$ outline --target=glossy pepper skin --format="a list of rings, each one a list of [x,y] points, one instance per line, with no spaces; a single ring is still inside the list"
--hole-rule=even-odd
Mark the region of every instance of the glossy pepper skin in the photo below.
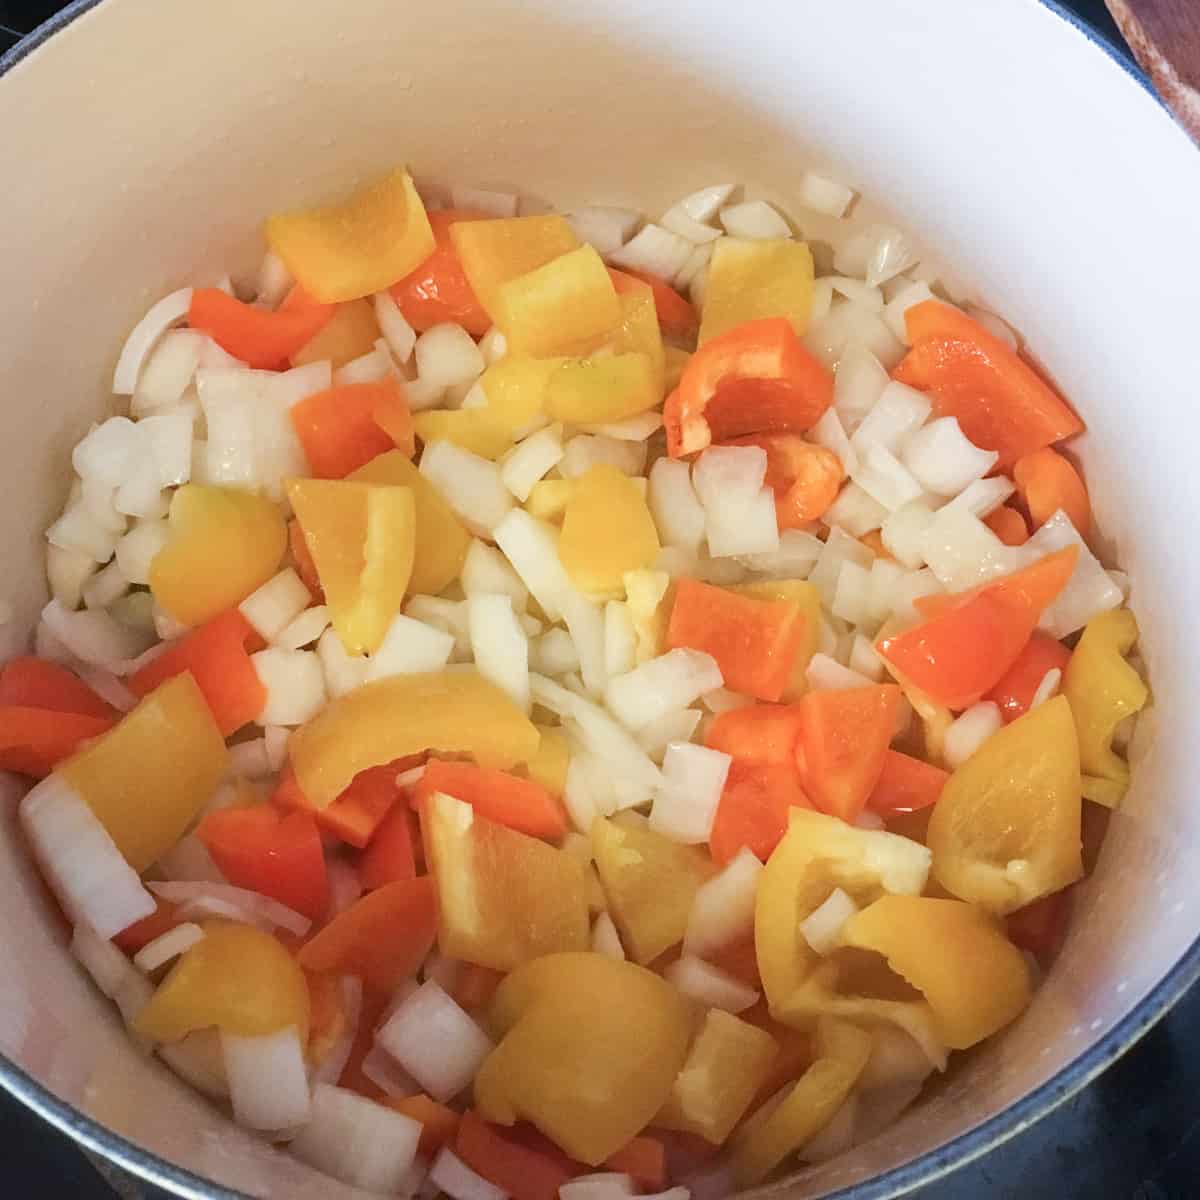
[[[499,987],[490,1008],[490,1026],[499,1043],[475,1077],[475,1104],[482,1118],[504,1126],[527,1119],[572,1157],[596,1167],[636,1136],[664,1105],[685,1059],[693,1026],[690,1005],[669,983],[641,966],[586,952],[545,955],[513,971]]]

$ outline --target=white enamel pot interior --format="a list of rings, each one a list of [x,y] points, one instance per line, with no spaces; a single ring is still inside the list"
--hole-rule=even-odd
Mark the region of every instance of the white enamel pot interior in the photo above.
[[[698,185],[734,178],[785,204],[804,167],[825,166],[883,204],[1018,327],[1091,426],[1080,447],[1101,526],[1131,576],[1156,703],[1155,734],[1093,876],[1082,889],[1067,947],[1023,1019],[957,1067],[939,1089],[885,1134],[838,1160],[765,1189],[786,1196],[888,1196],[953,1167],[1028,1124],[1118,1055],[1196,976],[1200,962],[1200,824],[1193,755],[1200,742],[1200,641],[1194,632],[1200,569],[1193,536],[1200,500],[1195,343],[1200,301],[1200,156],[1140,84],[1058,13],[1031,0],[976,5],[951,0],[752,0],[734,7],[663,0],[309,0],[106,0],[74,5],[53,30],[11,55],[0,85],[0,233],[5,286],[0,291],[0,550],[12,620],[0,630],[0,657],[23,649],[44,594],[41,533],[64,499],[69,447],[111,402],[106,385],[123,333],[154,298],[186,282],[210,280],[261,251],[256,231],[265,213],[343,192],[369,173],[404,160],[424,179],[518,186],[562,205],[604,199],[650,209]],[[182,1195],[335,1198],[353,1194],[252,1138],[136,1049],[73,960],[15,833],[12,781],[0,844],[0,1084],[93,1149]]]

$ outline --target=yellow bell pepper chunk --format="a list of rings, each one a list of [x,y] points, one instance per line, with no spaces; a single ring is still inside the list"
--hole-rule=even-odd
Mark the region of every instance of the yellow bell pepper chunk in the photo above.
[[[669,349],[664,346],[652,289],[640,280],[626,283],[628,290],[620,294],[621,322],[612,343],[617,351],[647,354],[650,359],[660,400],[665,393],[667,372],[666,363]]]
[[[436,243],[423,204],[407,171],[398,167],[339,203],[276,215],[268,219],[265,232],[268,243],[305,290],[321,303],[334,303],[368,296],[383,290],[411,272],[433,253]]]
[[[698,847],[681,845],[648,828],[633,827],[598,818],[591,831],[594,860],[614,920],[634,960],[645,965],[682,940],[697,889],[713,874],[713,867],[706,853]]]
[[[332,701],[315,718],[294,732],[289,742],[289,753],[301,791],[314,807],[323,808],[336,799],[360,771],[428,750],[444,754],[468,754],[481,766],[508,770],[536,755],[539,736],[537,728],[502,690],[472,670],[450,670],[385,678],[364,685]]]
[[[950,776],[929,821],[927,843],[933,854],[933,874],[950,894],[1002,916],[1067,886],[1082,876],[1080,766],[1075,725],[1067,699],[1062,695],[1042,704],[992,736],[967,762]]]
[[[620,595],[626,573],[647,567],[657,558],[660,548],[657,530],[645,498],[635,482],[611,464],[597,464],[577,479],[565,512],[559,546],[559,557],[573,585],[582,591],[602,595]]]
[[[873,900],[886,891],[919,894],[926,884],[931,856],[925,847],[892,833],[855,828],[836,818],[812,811],[792,808],[788,830],[771,855],[760,878],[755,909],[755,945],[761,979],[772,1015],[785,1021],[791,1001],[819,960],[798,927],[838,886],[859,901]]]
[[[446,955],[507,972],[529,960],[551,953],[587,949],[589,937],[586,877],[583,866],[570,855],[538,839],[482,818],[469,804],[437,792],[426,803],[421,819],[427,859],[437,890],[439,918],[439,948]]]
[[[642,569],[628,572],[623,579],[629,611],[637,637],[636,659],[640,663],[655,657],[662,653],[673,593],[670,576],[662,571]]]
[[[482,410],[494,423],[507,432],[510,444],[544,418],[547,389],[551,379],[568,360],[564,357],[538,358],[516,355],[508,355],[486,369],[479,381],[488,403]]]
[[[542,356],[587,351],[599,339],[612,332],[622,319],[622,308],[604,262],[593,247],[585,244],[499,286],[496,290],[494,320],[507,339],[510,353]]]
[[[330,319],[315,336],[291,357],[292,365],[299,366],[315,362],[328,361],[336,368],[372,351],[381,334],[371,302],[365,298],[338,305]]]
[[[372,653],[378,648],[393,618],[400,610],[413,570],[416,540],[416,513],[413,493],[409,488],[335,480],[295,479],[286,482],[287,495],[303,532],[329,606],[331,622],[348,654]]]
[[[450,442],[483,458],[494,461],[511,449],[514,443],[512,435],[504,425],[496,421],[484,407],[458,410],[433,410],[416,413],[413,418],[415,433],[425,445],[439,440]]]
[[[143,699],[116,726],[56,768],[65,781],[82,796],[134,870],[142,872],[176,844],[209,799],[229,768],[225,743],[200,690],[190,672],[167,680]]]
[[[781,697],[782,702],[788,703],[798,700],[808,689],[806,672],[810,661],[818,646],[820,628],[821,598],[816,586],[804,580],[764,580],[732,587],[732,591],[759,599],[786,602],[794,605],[801,617],[802,635],[797,651],[791,679]]]
[[[303,973],[295,959],[274,936],[249,925],[215,921],[204,923],[205,937],[184,953],[132,1024],[136,1032],[156,1042],[176,1042],[192,1031],[217,1026],[222,1032],[242,1036],[263,1036],[294,1025],[303,1046],[307,1039],[310,1016],[309,990]]]
[[[347,481],[409,488],[412,492],[415,515],[415,540],[412,570],[408,589],[411,594],[436,595],[458,577],[471,542],[470,534],[437,489],[401,451],[395,450],[381,455],[346,477]]]
[[[1020,951],[1009,941],[994,918],[964,901],[887,895],[849,919],[842,933],[845,944],[885,956],[890,967],[923,994],[933,1009],[943,1040],[951,1049],[965,1049],[988,1037],[1015,1019],[1029,1003],[1031,992],[1029,973]]]
[[[852,1026],[827,1018],[819,1025],[815,1061],[777,1103],[769,1099],[738,1131],[732,1145],[732,1166],[739,1186],[751,1186],[762,1181],[790,1155],[800,1149],[829,1122],[848,1097],[870,1058],[871,1036]]]
[[[687,1001],[660,977],[637,965],[588,953],[546,955],[517,969],[499,985],[490,1011],[491,1025],[502,1040],[475,1076],[475,1105],[484,1119],[508,1126],[521,1119],[529,1121],[571,1156],[592,1166],[602,1163],[639,1133],[662,1107],[685,1060],[691,1032],[691,1012]]]
[[[535,483],[525,504],[526,511],[532,516],[543,521],[557,523],[562,520],[574,489],[575,481],[570,479],[545,479]]]
[[[148,585],[157,604],[185,626],[197,626],[237,605],[277,572],[287,546],[286,523],[279,507],[264,497],[236,489],[187,484],[177,489],[171,500],[168,517],[168,542],[151,561]]]
[[[687,364],[692,357],[691,353],[676,346],[666,346],[664,352],[664,392],[668,394],[678,386]]]
[[[665,1105],[653,1121],[656,1127],[693,1133],[716,1145],[723,1144],[771,1073],[779,1048],[774,1038],[764,1030],[719,1009],[710,1009]]]
[[[524,764],[527,776],[557,796],[561,796],[564,790],[570,755],[569,745],[561,727],[537,724],[540,739],[536,753]]]
[[[1115,808],[1130,782],[1130,765],[1111,748],[1116,726],[1124,719],[1140,711],[1150,698],[1147,686],[1126,659],[1138,637],[1137,621],[1129,609],[1104,612],[1087,623],[1063,674],[1062,693],[1069,703],[1078,735],[1081,772],[1096,781],[1088,785],[1091,797],[1104,796],[1101,802]],[[1112,785],[1109,789],[1100,786],[1101,780]]]
[[[814,271],[811,251],[805,243],[787,239],[746,240],[726,238],[717,242],[710,262],[702,312],[699,345],[746,321],[772,317],[788,317],[799,336],[805,332],[811,311]]]
[[[578,247],[579,242],[567,221],[560,214],[464,222],[450,225],[450,237],[474,293],[495,322],[498,310],[496,293],[502,284],[525,274]]]
[[[625,353],[601,358],[571,360],[554,372],[549,381],[545,396],[546,411],[553,420],[581,424],[601,424],[621,421],[654,407],[662,401],[660,378],[649,356],[643,353]]]

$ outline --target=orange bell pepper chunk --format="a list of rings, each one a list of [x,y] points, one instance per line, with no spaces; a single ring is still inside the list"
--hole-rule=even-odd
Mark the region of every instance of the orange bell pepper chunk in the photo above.
[[[9,661],[0,670],[0,707],[15,707],[40,709],[99,718],[115,718],[116,710],[66,667],[31,656],[23,656]]]
[[[351,1090],[367,1098],[385,1103],[387,1098],[380,1087],[365,1076],[362,1070],[363,1061],[373,1048],[375,1033],[392,1000],[391,992],[373,989],[365,978],[359,1023],[347,1062],[337,1082],[338,1086]]]
[[[714,820],[709,842],[712,857],[717,866],[723,866],[746,846],[764,863],[786,832],[791,807],[811,807],[799,779],[794,760],[785,766],[744,762],[736,759],[731,765]]]
[[[479,1011],[488,1005],[504,976],[502,972],[479,964],[467,962],[463,964],[459,971],[451,994],[457,1003],[467,1011]]]
[[[1072,888],[1068,887],[1037,900],[1009,914],[1005,919],[1007,937],[1017,946],[1031,953],[1044,968],[1054,957],[1064,940],[1070,915]]]
[[[487,333],[492,323],[467,279],[461,260],[450,236],[450,225],[460,222],[487,219],[485,214],[459,210],[441,210],[427,214],[435,241],[435,249],[423,263],[389,289],[402,314],[415,330],[422,333],[438,323],[451,322],[460,325],[477,338]]]
[[[111,940],[119,949],[131,957],[146,945],[177,926],[181,921],[177,914],[179,905],[161,898],[156,899],[156,911],[127,927],[114,936]]]
[[[431,878],[427,877],[397,881],[365,895],[333,919],[300,948],[298,961],[305,970],[349,973],[362,977],[365,986],[388,992],[403,979],[413,975],[433,946],[437,925],[435,898]]]
[[[195,833],[208,850],[216,866],[231,884],[266,895],[314,920],[321,920],[329,907],[329,888],[319,829],[311,815],[300,811],[284,814],[268,803],[248,808],[231,808],[208,813],[201,821]]]
[[[961,311],[933,299],[910,307],[904,315],[911,348],[892,374],[895,379],[931,395],[936,416],[955,416],[970,442],[1001,454],[996,470],[1007,471],[1020,457],[1083,431],[1083,422],[1044,380],[1020,356]]]
[[[414,804],[419,805],[435,792],[442,792],[470,804],[483,817],[528,835],[554,841],[560,840],[568,830],[563,806],[548,790],[532,780],[497,770],[478,767],[468,763],[431,758],[415,789]]]
[[[1013,465],[1013,478],[1020,496],[1029,512],[1035,527],[1039,527],[1060,509],[1065,512],[1080,535],[1086,538],[1091,524],[1090,500],[1086,486],[1078,471],[1070,461],[1052,447],[1047,446],[1025,455]]]
[[[986,698],[998,704],[1004,723],[1010,723],[1029,711],[1035,694],[1047,672],[1054,669],[1064,671],[1071,657],[1071,651],[1059,641],[1048,635],[1035,631],[1012,665],[988,692]]]
[[[469,1110],[461,1116],[455,1140],[455,1152],[469,1167],[504,1191],[515,1200],[557,1200],[559,1187],[571,1180],[572,1172],[553,1157],[541,1154],[506,1136],[479,1116],[474,1110]]]
[[[231,609],[188,634],[126,680],[127,686],[139,697],[147,695],[165,681],[185,672],[190,672],[198,685],[222,735],[227,737],[257,716],[263,709],[267,696],[247,652],[247,643],[259,638],[239,609]]]
[[[298,519],[292,519],[288,524],[288,542],[297,573],[314,598],[321,603],[324,599],[324,594],[313,558]]]
[[[780,530],[804,527],[820,518],[836,499],[845,475],[841,461],[831,450],[807,441],[799,434],[789,433],[760,434],[734,439],[732,445],[761,447],[767,454],[765,483],[775,494],[777,523]]]
[[[671,286],[660,278],[647,272],[628,269],[618,270],[609,267],[609,274],[618,296],[635,290],[638,282],[650,287],[659,324],[663,332],[680,339],[688,339],[695,336],[699,326],[699,316],[693,305]]]
[[[801,780],[814,808],[852,823],[861,813],[880,778],[896,724],[896,716],[901,694],[897,685],[883,684],[853,689],[810,692],[798,703],[802,713],[797,752]]]
[[[1028,540],[1029,532],[1024,516],[1017,510],[1007,505],[1001,505],[990,513],[984,520],[984,524],[995,533],[1002,543],[1009,546],[1021,546]]]
[[[1029,641],[1042,611],[1055,599],[1072,575],[1079,549],[1073,546],[1054,553],[1013,574],[964,593],[917,599],[916,606],[926,619],[909,630],[880,640],[875,648],[911,683],[936,702],[952,709],[966,709],[998,683]]]
[[[413,422],[402,385],[397,378],[371,382],[339,385],[306,397],[291,408],[291,419],[315,477],[325,479],[340,479],[359,469],[381,454],[397,448],[410,457],[415,453],[415,436]]]
[[[422,1093],[418,1095],[398,1098],[386,1097],[381,1101],[384,1105],[421,1123],[422,1128],[418,1145],[418,1154],[428,1159],[433,1158],[444,1146],[453,1144],[459,1127],[460,1114]],[[431,219],[439,214],[430,214]]]
[[[679,580],[666,634],[667,649],[687,647],[709,653],[720,666],[726,688],[761,700],[778,701],[790,681],[794,662],[806,627],[798,607],[785,601],[765,601],[685,578]]]
[[[366,847],[399,798],[399,790],[395,783],[396,775],[407,767],[391,763],[361,771],[335,800],[322,809],[314,805],[301,789],[290,763],[282,772],[272,801],[277,807],[311,812],[323,830],[360,849]]]
[[[666,1148],[661,1140],[646,1135],[634,1138],[606,1161],[604,1165],[605,1170],[630,1175],[637,1187],[647,1192],[656,1192],[665,1189],[667,1179]]]
[[[800,726],[800,709],[794,705],[751,705],[718,714],[709,725],[705,738],[705,746],[731,756],[735,761],[745,764],[793,767],[795,762],[795,748]]]
[[[188,322],[190,327],[206,334],[231,355],[255,369],[284,370],[292,355],[313,338],[333,317],[334,306],[311,303],[286,310],[270,311],[246,304],[216,287],[194,289],[189,311]]]
[[[364,890],[370,891],[395,881],[416,878],[413,827],[413,815],[403,802],[394,803],[371,837],[357,864],[358,877]]]
[[[35,778],[45,778],[57,764],[72,756],[84,742],[107,732],[116,723],[112,717],[102,717],[66,712],[56,712],[49,709],[0,704],[0,769],[9,770]]]
[[[678,389],[669,396],[663,410],[669,453],[673,458],[691,455],[714,443],[756,433],[802,432],[812,427],[833,401],[833,376],[804,346],[786,318],[764,318],[737,326],[703,344],[685,365]]]
[[[884,816],[918,811],[936,803],[949,776],[947,772],[920,759],[889,749],[885,754],[883,767],[878,780],[867,801],[867,807]]]

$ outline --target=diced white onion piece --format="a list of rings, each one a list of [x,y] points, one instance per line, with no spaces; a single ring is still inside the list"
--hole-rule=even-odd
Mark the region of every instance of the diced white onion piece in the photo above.
[[[885,670],[883,663],[869,638],[856,633],[854,639],[849,659],[849,669],[873,682],[879,682],[883,679]]]
[[[647,440],[663,426],[662,414],[651,410],[616,422],[597,424],[585,424],[580,427],[584,432],[591,434],[621,441],[642,442]]]
[[[191,471],[191,446],[194,429],[193,412],[184,410],[161,413],[143,418],[137,425],[143,452],[147,452],[156,469],[158,483],[162,488],[189,482]]]
[[[507,693],[517,706],[525,712],[529,711],[531,704],[529,688],[529,643],[514,611],[511,597],[503,594],[475,593],[467,598],[468,626],[475,665],[480,674]]]
[[[52,595],[67,609],[72,611],[78,608],[86,590],[86,585],[96,569],[96,561],[91,555],[75,549],[66,549],[50,543],[47,547],[46,562],[47,576]],[[102,591],[106,596],[119,580],[122,589],[127,583],[118,568],[116,572],[117,580],[112,580]],[[105,607],[109,601],[105,600],[98,604],[89,604],[89,607]]]
[[[216,865],[204,843],[193,832],[184,836],[159,858],[157,865],[160,873],[175,882],[211,883],[224,885],[227,881]],[[240,802],[240,794],[232,785],[226,785],[218,789],[205,808],[205,812],[236,806]]]
[[[602,695],[609,678],[606,667],[606,637],[603,608],[575,592],[566,596],[563,602],[563,616],[578,655],[583,682],[588,692],[595,696]]]
[[[870,686],[873,680],[844,666],[829,654],[818,652],[813,655],[806,669],[806,677],[810,687],[813,691],[850,689]]]
[[[659,220],[662,227],[696,245],[708,244],[721,237],[721,231],[705,223],[696,221],[678,204],[668,209]]]
[[[108,488],[118,488],[127,476],[131,465],[141,449],[141,439],[135,424],[126,417],[115,416],[109,418],[89,431],[73,449],[72,464],[77,474],[82,478]]]
[[[906,345],[910,345],[905,317],[907,310],[915,305],[934,298],[928,283],[919,279],[906,283],[896,292],[885,306],[884,319],[894,336]]]
[[[429,1184],[453,1200],[507,1200],[508,1194],[470,1168],[448,1148],[443,1148],[435,1159],[429,1175]]]
[[[743,847],[717,874],[698,888],[689,916],[683,943],[684,952],[702,958],[752,933],[757,889],[763,865],[749,848]]]
[[[818,559],[808,576],[808,581],[817,587],[826,606],[831,606],[834,599],[842,562],[846,560],[852,561],[865,568],[869,568],[874,557],[867,547],[838,528],[832,528],[821,548]]]
[[[556,533],[551,527],[535,519],[522,509],[514,508],[493,528],[493,538],[550,621],[562,619],[564,601],[574,592],[558,555]]]
[[[995,733],[999,731],[1003,723],[999,707],[993,702],[980,702],[965,710],[946,730],[943,745],[943,755],[949,769],[954,770],[962,765]]]
[[[106,520],[81,501],[69,505],[60,517],[51,525],[46,534],[48,542],[55,547],[86,555],[98,564],[111,560],[117,542],[123,533],[125,523],[123,517],[118,524]]]
[[[688,258],[672,280],[673,286],[680,291],[689,290],[700,275],[705,272],[711,259],[714,248],[721,239],[695,246]]]
[[[604,206],[586,206],[563,215],[579,240],[592,245],[602,256],[609,256],[621,248],[642,222],[642,215],[634,210]]]
[[[361,979],[350,975],[342,975],[339,980],[343,1010],[345,1015],[345,1026],[342,1033],[312,1070],[311,1082],[315,1086],[319,1084],[334,1084],[341,1076],[353,1050],[362,1016],[362,999],[363,989]],[[354,874],[352,868],[349,873]]]
[[[685,954],[662,973],[682,994],[709,1008],[718,1008],[735,1015],[757,1004],[760,993],[729,974],[691,954]]]
[[[626,956],[620,938],[613,921],[607,912],[601,912],[594,922],[591,934],[591,947],[594,952],[615,960],[625,960]]]
[[[505,336],[498,328],[492,326],[479,342],[479,348],[487,365],[491,365],[504,357],[507,352],[507,340]]]
[[[648,503],[663,545],[676,546],[697,554],[705,536],[705,511],[696,495],[687,462],[663,457],[655,461],[649,474]]]
[[[639,730],[670,712],[688,707],[706,692],[723,685],[723,678],[715,660],[706,653],[686,648],[677,648],[641,664],[627,674],[610,679],[605,692],[605,702],[610,711],[629,729]]]
[[[310,593],[294,569],[289,567],[278,573],[258,588],[239,604],[239,610],[253,628],[267,641],[274,641],[282,631],[304,611],[311,602]]]
[[[92,576],[82,588],[82,598],[87,609],[105,609],[130,590],[131,582],[123,572],[118,561],[113,561]],[[85,560],[90,568],[94,570],[95,564],[89,560]],[[58,590],[54,594],[58,599]]]
[[[857,1115],[859,1104],[859,1094],[855,1092],[849,1095],[826,1124],[799,1149],[797,1156],[801,1162],[811,1164],[824,1163],[846,1152],[853,1146],[858,1135]]]
[[[924,569],[907,573],[894,587],[891,599],[893,615],[904,625],[917,621],[920,615],[915,607],[914,601],[923,596],[937,594],[944,590],[931,570]]]
[[[851,561],[844,561],[841,566],[831,611],[834,616],[853,625],[865,624],[871,621],[870,586],[870,571]]]
[[[461,572],[460,580],[463,591],[467,597],[477,594],[501,594],[511,599],[514,610],[522,611],[528,602],[529,591],[502,553],[493,547],[475,538],[470,544]]]
[[[1122,602],[1122,592],[1089,549],[1065,513],[1060,510],[1042,525],[1020,550],[1023,562],[1032,562],[1048,554],[1072,545],[1079,546],[1079,556],[1075,569],[1065,588],[1043,613],[1038,627],[1059,640],[1078,630],[1099,613],[1118,607]]]
[[[440,597],[414,596],[405,604],[405,614],[445,631],[455,638],[455,646],[451,662],[464,662],[470,659],[470,644],[466,605],[465,601],[451,601]]]
[[[19,819],[42,874],[75,925],[85,921],[100,937],[109,938],[155,910],[155,902],[84,799],[55,774],[50,775],[25,795],[19,805]]]
[[[407,1072],[385,1051],[376,1043],[364,1057],[361,1066],[362,1074],[379,1088],[386,1096],[401,1098],[416,1095],[422,1090]]]
[[[830,407],[808,433],[812,441],[828,449],[838,457],[846,474],[851,474],[858,466],[858,457],[850,442],[837,409]]]
[[[1020,555],[1015,549],[1004,545],[990,529],[963,507],[948,505],[938,511],[925,532],[922,545],[924,558],[939,581],[949,591],[962,591],[1015,569]]]
[[[708,711],[714,714],[718,714],[753,705],[755,701],[752,697],[746,696],[722,687],[705,693],[701,698],[701,702]]]
[[[563,456],[558,465],[560,473],[567,479],[579,477],[596,465],[609,464],[631,477],[641,476],[646,458],[646,445],[642,443],[595,435],[581,434],[566,442]]]
[[[149,942],[134,955],[134,963],[142,972],[151,973],[185,952],[205,937],[204,930],[197,924],[190,922],[184,922]]]
[[[708,841],[732,760],[729,755],[706,747],[687,743],[673,743],[667,746],[663,764],[663,783],[655,795],[649,819],[650,828],[677,842],[688,844],[699,844]]]
[[[872,444],[866,448],[853,475],[854,482],[889,512],[897,511],[923,495],[922,487],[890,450],[879,444]]]
[[[860,1085],[864,1091],[873,1091],[901,1084],[918,1083],[926,1079],[934,1067],[928,1056],[916,1040],[907,1033],[893,1026],[881,1024],[872,1029],[872,1046],[871,1055],[860,1079]]]
[[[377,1033],[376,1040],[434,1098],[445,1103],[464,1089],[471,1081],[493,1047],[492,1042],[475,1021],[433,980],[428,980],[403,1001]]]
[[[843,184],[814,172],[803,173],[795,194],[796,203],[807,209],[833,217],[838,218],[843,216],[854,196],[854,192]]]
[[[305,936],[312,924],[311,920],[273,899],[256,892],[230,885],[204,882],[170,881],[165,882],[151,881],[148,885],[150,891],[162,898],[182,906],[179,915],[187,919],[195,912],[202,912],[205,904],[214,901],[240,913],[239,920],[262,928],[279,927],[298,937]]]
[[[618,601],[609,601],[604,608],[604,668],[606,679],[627,673],[636,667],[637,635],[628,605]]]
[[[885,621],[894,611],[896,590],[907,575],[906,569],[900,563],[881,556],[873,561],[870,568],[869,594],[868,605],[871,624],[878,625]]]
[[[328,608],[324,605],[316,605],[303,611],[291,621],[272,639],[274,644],[284,649],[298,649],[309,646],[318,640],[329,626],[330,620]]]
[[[688,285],[688,291],[691,302],[698,308],[703,308],[707,288],[709,269],[709,263],[704,263],[692,276]],[[692,265],[692,258],[690,255],[680,273],[681,274]]]
[[[198,367],[203,368],[245,368],[246,364],[228,353],[211,338],[206,335],[202,337]]]
[[[425,446],[419,466],[420,472],[437,488],[459,517],[479,536],[489,536],[512,509],[514,502],[511,494],[504,485],[497,465],[447,441],[435,441]]]
[[[261,397],[261,388],[253,371],[225,368],[211,369],[201,368],[197,373],[197,385],[207,430],[206,480],[219,485],[253,487],[259,483],[255,431],[256,408]]]
[[[855,482],[850,482],[844,486],[833,503],[826,511],[822,520],[831,527],[840,528],[853,537],[858,538],[875,529],[879,529],[888,515],[887,509]]]
[[[894,452],[906,436],[925,422],[931,411],[930,402],[923,394],[897,381],[890,381],[884,388],[875,404],[866,415],[851,438],[851,443],[860,455],[870,446],[877,445]]]
[[[766,451],[757,446],[715,446],[707,449],[698,457],[692,471],[692,481],[697,498],[707,514],[723,509],[740,516],[752,506],[763,488],[767,465]]]
[[[564,451],[560,438],[551,429],[544,429],[521,441],[506,458],[501,468],[501,479],[517,499],[523,502],[527,499],[534,485],[562,460]]]
[[[123,346],[114,373],[112,391],[118,395],[130,395],[134,393],[143,364],[160,337],[170,328],[186,317],[191,304],[192,288],[184,288],[172,293],[155,303],[134,327]]]
[[[900,459],[924,489],[942,496],[954,496],[988,473],[998,460],[997,452],[980,449],[968,440],[954,417],[944,417],[933,421],[910,434],[902,444]]]
[[[648,223],[623,246],[609,255],[609,260],[614,266],[644,271],[661,279],[672,279],[683,266],[691,252],[694,243],[654,223]]]
[[[792,236],[791,228],[781,215],[769,203],[759,200],[746,202],[721,209],[719,215],[722,226],[730,236],[752,240],[786,239]]]
[[[769,554],[779,549],[779,534],[774,492],[768,487],[763,487],[748,508],[735,513],[723,508],[706,508],[706,536],[709,553],[714,558]]]
[[[158,467],[148,452],[140,451],[134,458],[124,481],[114,494],[113,505],[117,512],[128,516],[146,518],[161,518],[167,514],[167,499],[160,484]]]
[[[987,331],[1004,343],[1009,349],[1015,352],[1019,350],[1019,339],[1011,327],[994,313],[989,310],[969,303],[964,306],[967,314]]]
[[[268,694],[266,703],[256,719],[262,725],[299,726],[314,717],[325,705],[327,697],[322,661],[315,652],[271,647],[251,655],[251,662],[260,682]]]
[[[882,312],[884,305],[882,293],[875,287],[869,286],[860,280],[837,276],[829,276],[829,283],[833,291],[867,310],[878,313]]]
[[[823,544],[814,534],[798,529],[787,529],[779,532],[779,544],[777,550],[764,553],[738,556],[738,563],[750,570],[770,578],[791,579],[802,579],[807,577],[820,556]]]
[[[248,779],[260,779],[265,778],[273,773],[267,754],[265,741],[262,737],[237,744],[229,748],[229,768],[232,775]]]
[[[592,786],[592,775],[584,754],[574,754],[569,758],[563,793],[563,803],[574,828],[581,834],[588,834],[598,816],[609,814],[602,813]]]
[[[192,330],[174,329],[163,335],[142,367],[130,404],[130,412],[136,417],[178,403],[184,395],[200,363],[201,353],[208,339],[204,335]]]
[[[393,296],[385,290],[373,296],[373,305],[377,323],[389,350],[399,363],[408,363],[413,354],[417,339],[416,332],[401,312]]]
[[[330,628],[325,630],[318,640],[316,652],[322,669],[325,689],[330,697],[335,698],[348,693],[364,683],[369,661],[365,657],[348,655],[336,631]],[[270,721],[264,717],[260,724],[280,724],[280,722]]]
[[[145,633],[118,622],[104,610],[67,611],[58,600],[52,600],[42,609],[41,618],[47,627],[73,656],[90,665],[103,667],[119,675],[129,674],[131,662],[147,648],[150,639]]]
[[[255,303],[270,309],[275,309],[291,289],[294,281],[282,259],[273,250],[268,250],[260,263],[255,290]]]
[[[451,206],[456,209],[483,213],[494,218],[509,218],[518,216],[518,194],[510,192],[458,185],[450,188]]]
[[[833,290],[829,278],[817,278],[813,284],[809,318],[810,328],[816,323],[823,322],[825,318],[829,316],[833,300]],[[826,364],[835,369],[838,365],[835,355],[835,360]]]
[[[430,387],[443,389],[471,383],[481,375],[486,365],[475,341],[461,326],[453,323],[441,323],[430,328],[416,339],[414,353],[418,377]]]
[[[893,228],[883,227],[867,261],[866,281],[869,286],[876,287],[904,271],[916,262],[916,253],[907,235]]]
[[[1052,668],[1046,672],[1035,691],[1030,704],[1030,709],[1035,708],[1055,696],[1059,689],[1062,678],[1062,671],[1058,668]]]
[[[545,676],[560,676],[578,669],[580,665],[578,651],[575,643],[568,632],[560,628],[552,628],[530,642],[530,667]]]
[[[397,377],[396,367],[386,344],[377,344],[373,349],[335,369],[333,373],[333,383],[338,386],[374,382]]]
[[[699,222],[709,222],[729,200],[736,189],[736,183],[708,186],[690,194],[679,201],[676,206],[692,219]]]
[[[365,677],[367,682],[391,676],[440,670],[448,662],[455,643],[454,637],[440,629],[399,613],[391,622],[378,649],[368,660]]]
[[[599,1172],[590,1174],[577,1176],[559,1187],[559,1200],[623,1200],[636,1194],[636,1189],[632,1177],[626,1174],[607,1172]]]
[[[810,915],[800,922],[799,929],[806,942],[818,955],[828,955],[839,945],[842,928],[847,920],[858,912],[858,905],[842,888],[835,888],[823,903],[816,908]]]
[[[303,1161],[348,1185],[374,1192],[394,1194],[398,1192],[415,1160],[422,1127],[420,1123],[391,1109],[362,1097],[351,1091],[320,1082],[313,1089],[311,1097],[311,1118],[290,1145],[290,1150]]]
[[[85,921],[74,925],[70,949],[101,991],[107,998],[114,999],[120,989],[131,976],[136,976],[137,972],[123,953],[110,939],[101,937]]]
[[[112,673],[96,667],[81,666],[78,670],[79,677],[104,700],[119,712],[129,712],[136,706],[139,698],[132,692]]]
[[[702,717],[701,711],[689,708],[668,713],[642,727],[637,734],[638,742],[650,757],[656,761],[661,762],[669,745],[674,742],[684,743],[691,740]]]
[[[1004,476],[996,476],[975,480],[943,507],[948,508],[952,506],[963,509],[982,519],[988,515],[1008,499],[1017,490],[1012,480]]]
[[[928,503],[918,500],[886,516],[881,527],[881,537],[885,547],[900,564],[912,569],[917,569],[925,565],[925,537],[934,520],[934,514]]]

